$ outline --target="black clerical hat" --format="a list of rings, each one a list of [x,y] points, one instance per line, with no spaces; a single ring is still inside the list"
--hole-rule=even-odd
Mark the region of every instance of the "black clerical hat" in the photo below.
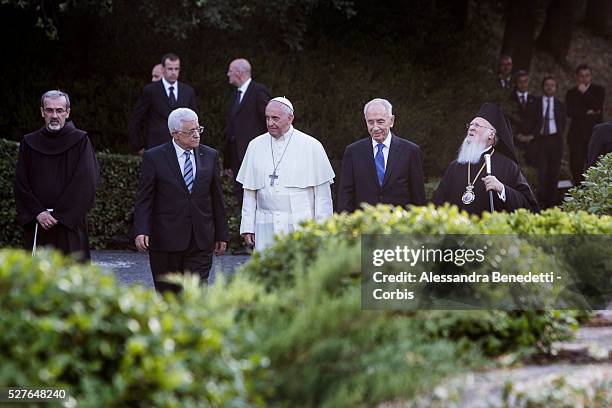
[[[495,128],[498,139],[497,143],[495,146],[496,151],[506,156],[515,162],[518,162],[515,149],[513,142],[512,128],[508,119],[501,109],[497,105],[490,103],[484,103],[481,107],[476,116],[484,118]]]

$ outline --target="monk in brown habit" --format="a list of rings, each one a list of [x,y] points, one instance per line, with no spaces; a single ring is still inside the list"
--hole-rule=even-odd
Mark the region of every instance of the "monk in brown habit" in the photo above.
[[[34,241],[35,230],[37,246],[51,246],[84,261],[90,259],[86,215],[93,206],[95,193],[100,174],[98,162],[87,133],[76,128],[72,122],[65,123],[70,113],[70,101],[68,95],[60,91],[48,91],[41,97],[41,113],[46,125],[35,132],[25,135],[20,145],[16,171],[15,196],[19,223],[24,227],[25,242],[26,248],[31,249]]]
[[[507,119],[499,107],[490,103],[483,104],[475,118],[466,125],[467,134],[459,151],[457,159],[450,163],[434,195],[433,204],[440,205],[446,202],[456,205],[471,214],[479,215],[485,211],[490,211],[490,199],[488,191],[492,191],[492,203],[495,211],[513,211],[519,208],[526,208],[534,212],[539,212],[538,204],[530,187],[521,172],[517,162],[511,130]],[[491,175],[487,175],[485,160],[486,154],[490,154],[491,166]]]

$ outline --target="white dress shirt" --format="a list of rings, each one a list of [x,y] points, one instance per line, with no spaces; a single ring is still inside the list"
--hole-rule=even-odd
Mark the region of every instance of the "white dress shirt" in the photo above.
[[[554,111],[554,97],[550,97],[542,96],[542,111],[543,125],[541,131],[542,134],[544,126],[544,122],[546,119],[546,114],[547,104],[550,103],[550,111],[548,121],[549,119],[549,126],[550,134],[556,134],[557,132]]]
[[[240,90],[240,103],[241,103],[248,88],[251,82],[251,78],[249,78],[237,89]]]
[[[170,94],[170,89],[169,91],[170,86],[172,86],[175,88],[173,89],[176,100],[178,101],[178,80],[171,84],[168,82],[166,80],[163,76],[162,78],[162,82],[164,86],[166,94],[169,98]]]
[[[519,100],[520,103],[521,101],[521,104],[526,103],[528,99],[528,92],[524,92],[516,91],[517,96]]]
[[[182,149],[173,139],[172,142],[175,149],[180,168],[181,176],[183,173],[185,163],[185,159],[184,152],[187,150]],[[190,160],[192,164],[193,177],[194,183],[196,178],[197,167],[195,161],[194,153],[193,149],[188,151],[192,154],[190,156]]]

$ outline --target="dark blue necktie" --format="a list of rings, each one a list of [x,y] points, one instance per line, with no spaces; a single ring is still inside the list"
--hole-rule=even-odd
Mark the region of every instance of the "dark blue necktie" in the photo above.
[[[185,163],[183,169],[183,175],[185,182],[186,185],[190,193],[191,193],[193,185],[193,172],[192,163],[190,159],[191,152],[187,151],[184,152],[185,159]]]
[[[380,143],[376,146],[378,150],[375,156],[375,160],[376,168],[377,175],[380,186],[384,185],[383,184],[385,171],[385,161],[383,152],[384,144]]]

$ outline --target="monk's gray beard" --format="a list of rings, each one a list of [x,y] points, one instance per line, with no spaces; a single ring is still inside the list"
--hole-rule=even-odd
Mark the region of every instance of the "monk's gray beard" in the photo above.
[[[475,136],[471,142],[467,135],[460,148],[457,158],[457,162],[463,164],[470,162],[470,163],[475,164],[479,162],[481,157],[482,152],[486,149],[486,143],[477,143]]]

